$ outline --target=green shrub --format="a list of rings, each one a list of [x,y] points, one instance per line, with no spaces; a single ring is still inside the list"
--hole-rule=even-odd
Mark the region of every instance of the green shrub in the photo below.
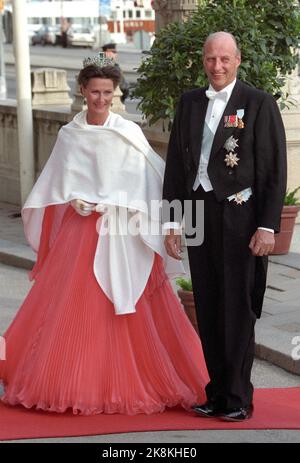
[[[184,23],[171,23],[159,32],[150,51],[145,53],[146,56],[138,71],[140,74],[134,96],[142,99],[139,106],[151,124],[160,119],[173,119],[176,105],[180,96],[184,91],[201,86],[206,85],[206,77],[203,70],[202,61],[202,49],[205,38],[211,33],[222,30],[230,32],[236,37],[242,53],[242,63],[239,69],[239,77],[242,81],[273,94],[277,98],[282,97],[281,107],[287,104],[288,95],[283,93],[283,86],[286,79],[286,75],[294,69],[298,60],[296,49],[299,44],[300,26],[299,1],[289,0],[217,0],[201,1],[197,11]]]
[[[300,186],[290,192],[287,190],[284,201],[284,205],[296,205],[300,204],[300,200],[296,197],[296,193],[300,190]]]

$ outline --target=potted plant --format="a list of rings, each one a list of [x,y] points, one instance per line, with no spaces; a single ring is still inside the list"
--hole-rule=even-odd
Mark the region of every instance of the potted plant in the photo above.
[[[186,313],[195,330],[199,334],[198,330],[198,326],[197,322],[195,305],[191,279],[177,278],[176,283],[179,288],[177,292]]]
[[[288,254],[293,234],[295,222],[298,213],[300,209],[300,201],[295,194],[300,190],[300,186],[299,186],[291,191],[287,190],[285,197],[284,204],[281,215],[281,219],[280,232],[277,234],[275,234],[275,245],[272,254],[275,255]]]

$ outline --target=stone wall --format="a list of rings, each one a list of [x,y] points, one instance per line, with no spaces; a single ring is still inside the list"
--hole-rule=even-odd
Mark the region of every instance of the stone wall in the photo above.
[[[0,103],[0,200],[14,204],[20,204],[19,166],[18,143],[16,106],[14,102],[6,101],[5,105]]]
[[[298,65],[288,77],[284,89],[288,95],[289,108],[283,110],[282,115],[286,132],[288,152],[288,187],[290,190],[294,189],[300,185],[300,77],[299,79],[300,72]],[[300,218],[298,214],[298,222],[300,222]]]
[[[35,164],[36,176],[38,176],[43,168],[54,146],[59,129],[72,119],[71,114],[67,111],[52,111],[39,109],[37,110],[33,110],[34,118],[34,137],[35,159]]]

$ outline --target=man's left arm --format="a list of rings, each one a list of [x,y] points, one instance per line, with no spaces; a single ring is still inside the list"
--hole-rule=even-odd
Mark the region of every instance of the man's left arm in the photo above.
[[[286,188],[287,167],[286,166],[286,145],[285,132],[280,112],[277,103],[271,96],[266,94],[260,106],[255,123],[254,134],[255,180],[255,190],[257,209],[258,225],[258,229],[252,237],[249,246],[253,254],[259,256],[271,254],[275,241],[273,232],[279,232],[280,226],[280,218],[283,205]]]

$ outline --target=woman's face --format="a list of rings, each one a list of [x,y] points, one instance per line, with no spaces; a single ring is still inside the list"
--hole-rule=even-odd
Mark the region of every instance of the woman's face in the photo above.
[[[90,117],[103,119],[103,117],[108,115],[111,105],[114,93],[114,88],[113,83],[111,79],[101,78],[96,77],[90,79],[86,87],[81,86],[81,91],[86,100],[88,109],[88,114]]]

